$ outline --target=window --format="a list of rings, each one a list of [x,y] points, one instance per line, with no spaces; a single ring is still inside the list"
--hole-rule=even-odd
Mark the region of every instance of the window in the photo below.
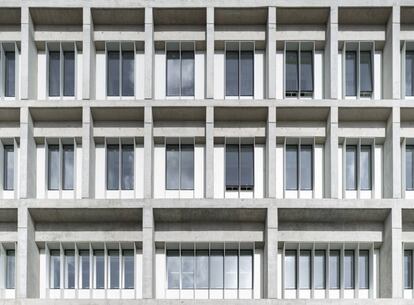
[[[194,50],[194,42],[171,42],[167,44],[166,58],[167,56],[167,81],[166,83],[167,87],[166,91],[168,96],[194,96],[194,83],[195,73]]]
[[[285,60],[285,97],[312,97],[314,88],[313,87],[313,43],[303,42],[298,43],[289,43],[286,45]]]
[[[3,158],[4,158],[3,163],[3,189],[6,190],[13,190],[14,188],[14,146],[12,145],[4,145]]]
[[[60,251],[58,250],[50,250],[50,288],[53,289],[59,289],[60,287]]]
[[[350,50],[346,50],[345,55],[345,96],[364,97],[371,97],[373,91],[372,52],[368,46],[363,46],[362,43],[358,45],[358,43],[350,43]]]
[[[224,266],[224,251],[222,250],[215,249],[210,251],[210,289],[223,289],[224,287],[224,280],[223,282],[224,274],[223,268]]]
[[[254,190],[254,146],[251,144],[226,144],[226,190],[230,191],[235,190]]]
[[[363,97],[370,97],[372,93],[373,89],[372,88],[372,72],[371,55],[371,51],[361,51],[360,54],[360,96]]]
[[[302,289],[310,289],[311,287],[311,251],[309,250],[300,250],[299,263],[299,288]]]
[[[166,190],[194,190],[194,144],[166,144]]]
[[[180,270],[181,266],[180,259],[180,255],[178,250],[168,250],[167,253],[167,275],[168,289],[180,289]]]
[[[74,44],[58,44],[52,43],[48,45],[48,93],[49,97],[71,97],[75,96],[75,48]]]
[[[196,250],[196,280],[195,285],[196,289],[208,289],[209,287],[209,281],[208,283],[209,275],[208,277],[209,271],[209,251],[207,250]]]
[[[372,190],[372,156],[371,149],[372,149],[370,145],[346,145],[346,190],[357,190],[359,186],[360,190]]]
[[[119,250],[110,250],[108,251],[109,263],[109,288],[112,289],[117,289],[120,287],[119,284],[119,277],[120,279],[119,272],[120,263],[119,254]]]
[[[285,289],[296,289],[296,273],[297,275],[296,266],[296,250],[288,250],[286,251],[285,252],[285,264],[284,269],[285,267]]]
[[[226,62],[225,66],[226,76],[226,96],[230,97],[235,96],[254,96],[254,42],[226,42]]]
[[[253,286],[253,251],[251,250],[240,250],[239,265],[239,288],[242,289],[251,289]]]
[[[15,250],[7,250],[6,253],[6,286],[5,284],[6,289],[14,289],[15,287],[15,270],[16,266],[15,261]]]
[[[15,52],[13,51],[7,51],[6,50],[4,60],[5,58],[5,71],[4,78],[5,76],[4,85],[4,93],[5,97],[15,97],[15,73],[16,75],[15,69],[16,71],[15,64]]]
[[[313,145],[286,145],[286,190],[313,190]],[[300,151],[297,150],[300,146]]]
[[[356,96],[357,94],[357,63],[356,56],[357,52],[355,51],[347,51],[346,54],[346,96]]]
[[[414,96],[414,51],[406,51],[405,66],[405,95],[408,96]]]
[[[406,163],[406,190],[414,190],[414,146],[410,145],[409,147],[407,144],[406,149],[406,157],[405,155]]]
[[[95,270],[95,289],[104,289],[105,287],[104,282],[105,284],[105,262],[104,251],[102,250],[94,250]]]
[[[63,145],[61,150],[59,145],[52,144],[48,146],[48,190],[59,190],[59,188],[66,190],[73,190],[74,186],[74,145],[68,144]]]
[[[411,250],[405,250],[404,253],[404,288],[407,289],[412,289],[413,287],[413,251]]]
[[[358,265],[359,271],[359,288],[362,289],[369,289],[369,251],[367,250],[360,250],[359,253],[359,267]]]
[[[134,186],[134,145],[130,144],[124,144],[120,145],[116,144],[107,145],[107,190],[119,190],[121,185],[121,190],[133,190]]]
[[[225,289],[237,289],[238,287],[238,250],[226,250],[225,253],[225,260],[224,264],[225,272]]]
[[[134,272],[135,268],[134,255],[134,250],[123,250],[123,269],[124,279],[123,288],[126,289],[133,289],[134,287]]]
[[[75,287],[75,261],[74,250],[65,250],[65,288],[68,289],[74,289]]]
[[[111,43],[107,43],[107,96],[111,97],[118,96],[122,96],[129,97],[134,96],[134,53],[135,55],[134,45],[129,43],[125,44]]]
[[[344,253],[344,288],[347,289],[353,289],[354,287],[354,251],[352,250],[346,250]]]
[[[338,250],[330,250],[329,259],[329,272],[330,286],[329,284],[330,289],[339,289],[340,287],[340,251]]]
[[[90,287],[90,255],[89,250],[81,250],[79,251],[80,263],[80,288],[83,289],[89,289]]]
[[[182,278],[181,280],[182,284],[181,288],[184,289],[193,289],[194,287],[194,251],[192,250],[182,250],[181,253],[181,274]]]
[[[325,254],[325,250],[316,250],[314,256],[314,288],[317,289],[325,289],[325,272],[326,267]]]

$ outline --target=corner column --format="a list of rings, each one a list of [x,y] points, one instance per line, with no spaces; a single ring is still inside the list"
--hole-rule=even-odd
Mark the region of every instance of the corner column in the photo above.
[[[265,276],[264,291],[264,297],[270,299],[276,299],[278,294],[277,287],[277,265],[278,243],[278,212],[277,208],[273,207],[269,207],[267,210],[266,226],[265,237],[265,257],[264,272]]]
[[[143,210],[143,274],[143,284],[142,282],[143,299],[153,299],[155,295],[154,282],[155,282],[153,276],[155,275],[154,270],[154,255],[155,251],[154,234],[154,227],[153,208],[149,207],[144,207]]]
[[[94,198],[95,165],[95,144],[93,136],[93,120],[90,107],[86,105],[83,109],[82,134],[82,152],[83,150],[82,158],[82,198],[85,199],[90,198]]]
[[[144,99],[153,99],[153,68],[154,48],[153,25],[153,7],[146,7],[145,10],[145,69],[144,92]]]
[[[95,91],[96,81],[95,79],[96,53],[95,45],[93,39],[93,35],[94,29],[90,7],[84,7],[83,10],[83,62],[82,97],[85,100],[94,99],[95,95]]]
[[[206,174],[205,175],[206,179],[205,186],[206,187],[205,196],[207,198],[214,198],[214,107],[209,105],[206,109],[206,128],[205,132],[206,150],[205,157],[206,155],[205,164],[205,170]]]
[[[276,198],[276,107],[268,107],[268,117],[266,129],[266,197],[271,198]]]
[[[338,6],[332,5],[330,9],[329,19],[327,25],[327,31],[325,49],[325,97],[328,99],[335,99],[342,98],[338,96],[338,86],[341,84],[338,84],[338,19]]]
[[[268,7],[267,29],[266,46],[266,97],[269,99],[276,99],[276,7]]]
[[[20,181],[20,192],[19,196],[21,199],[34,198],[36,192],[35,188],[36,182],[36,147],[33,136],[33,123],[31,115],[28,107],[20,107],[20,150],[21,148],[20,157],[20,168],[19,166],[20,173],[19,177]]]
[[[152,165],[153,151],[153,123],[152,110],[151,106],[145,106],[144,115],[144,159],[145,163],[144,164],[144,198],[148,199],[152,197],[153,173]]]
[[[324,168],[325,170],[325,197],[334,199],[338,198],[338,107],[336,106],[331,107],[326,127],[326,133],[327,137],[325,145],[325,156],[324,160],[325,164]]]
[[[21,83],[20,94],[22,100],[32,99],[36,99],[37,85],[37,50],[34,39],[34,28],[32,20],[30,13],[29,7],[23,6],[21,9]]]
[[[206,18],[207,22],[206,27],[206,99],[214,99],[214,30],[215,32],[214,24],[214,7],[207,7]]]
[[[18,207],[18,235],[17,248],[16,288],[17,292],[16,295],[18,299],[31,298],[39,298],[39,251],[35,241],[35,228],[31,216],[27,207]]]

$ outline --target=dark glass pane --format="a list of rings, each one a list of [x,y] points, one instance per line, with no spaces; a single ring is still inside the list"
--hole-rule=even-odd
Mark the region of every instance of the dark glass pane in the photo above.
[[[300,154],[300,186],[301,190],[312,190],[313,186],[313,146],[311,145],[301,145]]]
[[[130,190],[134,189],[134,145],[122,145],[122,166],[121,185],[121,189],[124,190]]]
[[[110,190],[118,190],[119,188],[119,145],[107,145],[107,189]]]
[[[66,190],[73,190],[74,182],[74,146],[72,145],[63,145],[63,189]]]
[[[371,190],[371,185],[372,177],[371,179],[372,174],[371,155],[371,146],[367,145],[362,145],[360,149],[360,176],[361,190]]]
[[[181,145],[181,187],[179,187],[183,190],[190,190],[194,189],[194,145]]]
[[[66,271],[65,277],[66,275],[65,284],[65,288],[70,289],[74,289],[75,287],[75,258],[74,251],[72,250],[65,250],[65,260],[66,268],[65,273]]]
[[[356,55],[356,51],[346,51],[346,96],[356,96],[357,90],[357,66]]]
[[[64,61],[64,96],[74,96],[75,80],[75,52],[73,51],[65,51],[64,53],[63,51]]]
[[[182,84],[181,95],[184,96],[194,96],[194,52],[192,51],[182,51],[181,54],[181,80]]]
[[[226,54],[226,96],[238,96],[239,94],[239,52],[237,51],[227,51]]]
[[[4,161],[3,168],[4,166],[3,189],[6,190],[13,190],[14,188],[14,146],[12,145],[5,145],[4,148]]]
[[[356,190],[357,188],[357,146],[353,145],[350,145],[346,146],[346,189],[349,190]]]
[[[300,59],[300,65],[301,77],[300,86],[301,86],[300,90],[303,92],[313,92],[313,52],[311,51],[301,51],[300,54],[301,58]]]
[[[413,168],[414,164],[413,165],[414,159],[414,146],[407,146],[406,149],[406,158],[405,156],[406,162],[406,190],[413,190],[414,188],[414,172]]]
[[[134,52],[132,51],[123,51],[122,54],[122,96],[134,96]]]
[[[344,288],[347,289],[353,289],[354,287],[354,251],[352,250],[346,250],[344,254]]]
[[[361,51],[360,54],[360,91],[363,92],[372,92],[372,71],[371,56],[371,52],[369,51]]]
[[[179,167],[179,145],[177,144],[171,145],[173,144],[169,145],[166,145],[166,189],[169,190],[178,190],[179,188],[180,179],[179,174],[180,176]]]
[[[329,277],[330,283],[329,287],[332,289],[339,289],[340,287],[340,251],[338,250],[331,250],[329,256]]]
[[[49,96],[53,97],[56,96],[60,96],[60,52],[58,51],[50,51],[49,54]]]
[[[94,251],[95,261],[95,288],[98,289],[104,289],[105,287],[105,262],[104,251],[102,250],[96,250]]]
[[[226,162],[226,188],[230,190],[239,188],[239,145],[237,144],[230,144],[226,145],[226,158],[225,156]]]
[[[285,66],[286,70],[286,85],[285,83],[286,89],[285,87],[286,92],[297,92],[299,88],[299,80],[298,73],[299,75],[298,55],[298,51],[286,51],[286,62]]]
[[[180,94],[180,81],[181,77],[180,72],[180,52],[178,51],[167,51],[167,96],[179,96]]]
[[[404,253],[404,271],[403,269],[404,275],[404,288],[407,289],[412,289],[413,287],[413,261],[412,250],[405,250]]]
[[[314,285],[315,289],[325,289],[325,271],[326,267],[325,254],[325,250],[317,250],[315,251],[314,260]]]
[[[6,289],[14,289],[15,287],[15,275],[16,265],[15,254],[15,250],[7,250],[6,253]]]
[[[414,96],[414,51],[407,51],[406,53],[405,66],[405,95],[408,96]]]
[[[110,279],[109,277],[110,283],[109,288],[113,289],[117,289],[120,287],[119,284],[119,269],[120,265],[119,256],[119,250],[110,250],[109,252],[108,250],[109,258],[109,265]]]
[[[58,250],[50,250],[50,288],[55,289],[61,288],[60,287],[60,251]]]
[[[248,144],[244,144],[240,146],[241,151],[240,154],[240,185],[242,189],[252,189],[254,185],[254,149],[253,145]]]
[[[80,287],[83,289],[89,289],[90,287],[90,258],[89,251],[87,250],[83,250],[79,251],[80,258],[81,276],[81,283]]]
[[[120,54],[119,51],[108,51],[107,54],[107,95],[110,96],[119,96],[120,94],[119,81],[120,73],[119,68],[120,70],[120,62],[119,64],[120,58],[119,59]]]
[[[48,148],[48,189],[51,190],[59,190],[60,173],[59,150],[59,145],[49,145]]]
[[[124,250],[123,252],[124,266],[124,288],[127,289],[133,289],[134,287],[134,272],[135,268],[134,255],[134,251],[132,250]]]
[[[286,163],[285,167],[286,173],[286,189],[289,190],[297,190],[298,188],[298,146],[296,145],[287,145],[286,148]]]
[[[253,93],[254,87],[254,58],[253,51],[241,51],[240,54],[241,58],[240,67],[240,95],[243,96],[252,96],[255,94]]]
[[[5,96],[8,97],[14,97],[15,95],[15,72],[16,74],[15,67],[15,52],[5,52]]]
[[[359,267],[358,265],[359,271],[359,288],[362,289],[369,289],[369,251],[367,250],[360,250],[359,253]]]

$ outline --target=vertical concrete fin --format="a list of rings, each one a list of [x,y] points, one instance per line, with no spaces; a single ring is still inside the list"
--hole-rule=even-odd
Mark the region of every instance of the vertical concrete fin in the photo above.
[[[215,32],[214,23],[214,7],[207,7],[206,14],[207,14],[206,18],[207,22],[206,27],[206,66],[205,64],[206,70],[206,99],[214,99],[214,30]]]
[[[152,198],[153,173],[153,163],[152,159],[153,151],[153,127],[152,108],[149,106],[145,106],[144,121],[144,158],[145,162],[144,167],[144,177],[147,177],[144,181],[144,198]]]
[[[266,162],[265,166],[266,170],[266,197],[271,198],[276,198],[276,137],[276,107],[268,107],[268,117],[266,129]]]
[[[153,7],[146,7],[145,10],[145,72],[144,95],[144,99],[152,99],[153,95],[153,77],[154,45],[154,37],[153,14]]]
[[[330,107],[330,111],[329,116],[327,121],[326,132],[327,136],[325,146],[324,175],[325,197],[330,198],[338,198],[338,106]]]
[[[95,95],[95,87],[96,81],[95,77],[96,71],[95,67],[96,65],[96,52],[93,37],[94,28],[92,18],[91,11],[91,7],[84,7],[83,10],[83,69],[82,78],[82,99],[87,100],[94,99]]]
[[[269,99],[276,99],[276,7],[268,7],[267,29],[266,36],[266,97]]]
[[[22,100],[32,99],[36,99],[37,87],[37,50],[34,39],[34,28],[31,16],[29,7],[23,6],[21,9],[21,81],[21,85],[20,92]]]
[[[21,151],[20,156],[20,168],[19,166],[20,173],[19,177],[20,181],[20,198],[24,199],[29,198],[35,197],[36,183],[36,147],[33,136],[33,123],[30,112],[28,107],[20,107],[20,147]]]
[[[83,109],[82,136],[82,152],[83,150],[82,159],[82,198],[86,199],[89,198],[94,198],[95,182],[95,152],[95,144],[93,136],[93,120],[90,107],[86,105]]]
[[[154,256],[155,252],[154,233],[154,225],[153,208],[149,207],[143,207],[143,216],[142,220],[143,226],[143,264],[142,268],[143,272],[142,285],[143,285],[142,290],[143,299],[152,299],[155,295],[154,290],[155,282],[153,276],[155,275],[154,270]]]
[[[277,299],[277,271],[278,273],[277,266],[278,244],[278,212],[277,208],[273,207],[269,207],[267,210],[266,226],[265,237],[265,257],[264,262],[265,266],[264,271],[265,275],[264,296],[270,299]]]
[[[338,6],[333,4],[330,8],[330,12],[329,17],[327,24],[327,29],[325,49],[325,64],[324,75],[325,98],[330,99],[338,99],[338,86],[341,84],[338,84]]]
[[[205,133],[206,139],[206,152],[205,154],[206,158],[205,162],[206,166],[205,167],[206,179],[205,186],[206,190],[205,192],[206,198],[214,198],[214,107],[208,106],[206,109],[206,129]]]

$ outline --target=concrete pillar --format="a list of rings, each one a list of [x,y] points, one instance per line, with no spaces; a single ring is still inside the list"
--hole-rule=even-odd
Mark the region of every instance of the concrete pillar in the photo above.
[[[18,207],[18,230],[17,251],[16,260],[17,264],[16,273],[16,288],[17,290],[16,295],[18,299],[27,298],[39,298],[39,251],[35,241],[35,228],[31,216],[27,207]]]
[[[205,136],[206,146],[206,150],[205,157],[206,155],[205,164],[206,181],[205,184],[206,189],[205,196],[207,198],[214,198],[214,107],[208,106],[206,109],[206,127]]]
[[[152,108],[149,106],[145,106],[144,121],[144,162],[145,160],[144,169],[144,198],[152,198],[153,171],[152,167],[153,149],[153,129]]]
[[[154,49],[154,38],[153,33],[154,35],[153,16],[153,7],[146,7],[145,10],[145,70],[144,93],[144,99],[152,99],[153,95],[153,71]]]
[[[276,107],[268,107],[268,117],[266,129],[266,190],[266,197],[271,198],[276,198]]]
[[[20,181],[20,198],[24,199],[29,198],[35,197],[36,173],[36,147],[33,136],[33,123],[30,112],[28,107],[21,107],[20,110],[20,168],[19,166],[20,173],[19,177]]]
[[[29,7],[23,6],[21,9],[21,86],[20,90],[21,94],[21,99],[25,100],[30,99],[35,99],[37,91],[37,50],[34,39],[34,27],[30,13]]]
[[[402,211],[400,206],[394,206],[391,210],[384,224],[383,242],[380,251],[380,298],[402,298],[403,288],[403,283],[402,279],[403,275],[402,258]]]
[[[149,207],[144,207],[143,210],[143,270],[143,284],[142,291],[143,299],[151,299],[155,296],[154,281],[155,283],[153,276],[155,275],[154,270],[154,255],[155,251],[154,234],[154,225],[153,208]]]
[[[386,139],[384,145],[384,173],[388,173],[384,175],[384,198],[401,198],[401,158],[400,135],[400,108],[396,106],[392,108],[392,112],[387,122],[386,135]]]
[[[276,99],[276,7],[268,7],[267,31],[266,44],[266,97],[269,99]]]
[[[326,132],[325,155],[324,161],[325,163],[324,169],[325,171],[325,196],[328,198],[338,198],[338,107],[333,105],[330,109],[329,117],[327,121]]]
[[[207,7],[206,18],[207,22],[206,27],[206,81],[206,99],[214,99],[214,7]]]
[[[95,174],[95,144],[93,136],[93,120],[90,107],[86,105],[83,109],[82,134],[82,152],[83,150],[82,159],[82,198],[94,198]]]
[[[329,17],[327,24],[326,38],[325,51],[325,78],[325,98],[330,99],[337,99],[342,97],[338,97],[338,86],[341,84],[338,84],[338,19],[338,6],[333,4],[330,8],[330,12]]]
[[[82,91],[82,99],[87,100],[94,99],[95,95],[95,91],[96,81],[95,77],[96,71],[95,67],[96,65],[96,53],[95,46],[93,38],[94,29],[91,11],[91,7],[84,7],[83,10],[83,69],[82,82],[83,86]]]
[[[392,8],[392,13],[388,21],[386,29],[386,40],[383,53],[384,58],[383,61],[383,77],[384,91],[383,89],[385,99],[401,99],[401,86],[400,82],[401,76],[400,31],[400,5],[394,4]]]
[[[277,232],[278,234],[278,212],[277,208],[273,207],[269,207],[267,210],[266,226],[265,237],[265,253],[264,272],[265,276],[264,285],[264,298],[277,299],[277,265],[278,243]]]

